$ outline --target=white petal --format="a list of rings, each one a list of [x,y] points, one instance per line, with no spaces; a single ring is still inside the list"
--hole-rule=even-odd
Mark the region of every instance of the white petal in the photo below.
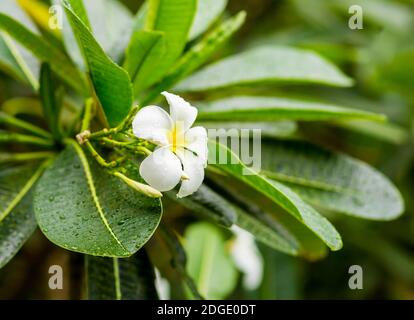
[[[166,279],[162,277],[158,269],[156,267],[155,270],[155,286],[160,300],[170,300],[171,294],[170,295],[171,291],[170,283]]]
[[[134,119],[132,124],[133,130],[134,135],[139,138],[148,140],[157,144],[166,145],[168,144],[168,134],[171,129],[172,131],[172,120],[168,113],[161,108],[157,106],[148,106],[139,110]]]
[[[188,130],[185,134],[185,146],[187,149],[196,153],[205,168],[207,164],[208,155],[207,138],[207,132],[204,127],[198,126],[199,127],[194,127]]]
[[[181,198],[192,194],[196,192],[201,185],[204,179],[204,168],[203,164],[198,157],[193,154],[192,152],[184,150],[179,150],[177,152],[183,165],[184,171],[188,179],[183,180],[180,187],[177,197]]]
[[[198,112],[197,108],[192,106],[182,98],[176,95],[164,91],[161,95],[164,95],[167,100],[170,107],[170,113],[172,120],[176,123],[181,123],[180,127],[185,131],[189,129],[193,124],[197,116]]]
[[[243,279],[243,284],[246,289],[251,290],[257,289],[260,284],[262,280],[263,272],[263,259],[255,243],[254,236],[250,233],[238,227],[233,225],[231,228],[236,237],[234,244],[232,248],[231,253],[236,265],[244,274]]]
[[[170,149],[169,147],[163,147],[157,149],[142,162],[140,168],[140,174],[145,181],[152,187],[162,192],[172,190],[179,182],[182,175],[182,168],[180,160]]]

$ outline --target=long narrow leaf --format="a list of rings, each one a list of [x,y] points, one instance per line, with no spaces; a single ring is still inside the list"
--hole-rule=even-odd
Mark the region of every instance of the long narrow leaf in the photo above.
[[[184,78],[206,62],[216,51],[223,44],[242,26],[245,20],[246,13],[243,11],[233,17],[227,20],[222,24],[217,27],[210,33],[196,44],[185,54],[181,57],[177,63],[167,75],[148,95],[143,102],[144,105],[149,102],[161,92],[167,90],[173,86],[179,81]]]
[[[60,139],[61,135],[61,131],[59,119],[61,106],[58,101],[56,95],[55,85],[53,81],[51,72],[50,68],[48,64],[43,64],[41,69],[40,84],[40,95],[42,102],[44,114],[48,122],[49,127],[53,135],[56,140]]]
[[[320,56],[310,51],[287,47],[271,46],[266,46],[231,56],[206,67],[178,84],[176,90],[188,92],[195,91],[203,91],[224,88],[239,85],[282,84],[317,84],[344,87],[352,85],[352,80],[339,71],[335,66]]]
[[[187,41],[188,35],[196,12],[197,0],[149,0],[147,14],[147,18],[145,24],[145,30],[152,31],[160,31],[165,33],[166,47],[166,53],[161,62],[151,75],[147,83],[148,86],[158,81],[176,61],[182,52]]]
[[[239,96],[208,102],[193,103],[199,108],[199,114],[198,119],[201,121],[223,121],[227,120],[236,121],[265,121],[284,120],[288,119],[306,121],[316,121],[329,120],[333,121],[343,119],[367,119],[377,121],[385,121],[384,115],[324,103],[320,103],[273,97]]]
[[[0,12],[0,29],[1,29],[32,52],[38,59],[44,62],[48,62],[55,73],[61,77],[66,83],[81,93],[86,93],[86,88],[84,80],[70,61],[60,50],[56,48],[10,17]]]
[[[141,250],[132,257],[123,259],[86,256],[86,263],[88,298],[95,300],[139,300],[156,299],[158,298],[154,283],[155,279],[154,270],[144,250]]]
[[[105,53],[86,26],[71,8],[65,4],[65,9],[74,32],[80,46],[83,50],[84,56],[88,66],[94,88],[107,118],[109,125],[114,126],[121,122],[127,115],[132,105],[132,88],[129,77],[127,72],[112,61]]]
[[[283,208],[299,221],[305,225],[311,230],[333,250],[339,250],[342,246],[341,238],[339,234],[329,221],[320,215],[317,211],[300,199],[300,197],[287,187],[275,181],[272,181],[255,172],[251,169],[246,167],[235,154],[224,146],[213,141],[209,141],[209,164],[222,171],[232,176],[242,182],[250,186]],[[225,155],[227,161],[222,161]]]

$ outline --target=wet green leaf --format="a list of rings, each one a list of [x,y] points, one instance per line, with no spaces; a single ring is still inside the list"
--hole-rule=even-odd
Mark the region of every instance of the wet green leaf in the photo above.
[[[0,268],[7,264],[19,250],[28,239],[34,231],[36,227],[36,222],[34,216],[32,200],[32,189],[44,169],[44,166],[37,166],[31,165],[2,169],[0,172]]]
[[[214,63],[197,72],[184,80],[177,85],[176,90],[185,92],[202,91],[224,88],[239,85],[291,84],[317,84],[344,87],[352,85],[352,80],[346,76],[335,66],[320,56],[310,51],[286,47],[268,46],[240,53],[229,57]]]
[[[188,35],[196,12],[197,0],[149,0],[148,4],[147,15],[145,23],[145,30],[150,31],[157,31],[164,32],[165,38],[166,53],[160,63],[150,76],[147,85],[150,85],[158,81],[172,66],[179,57],[182,52],[187,41]]]
[[[323,217],[313,208],[302,200],[299,196],[286,186],[278,182],[269,179],[257,173],[251,169],[246,167],[234,153],[226,147],[213,141],[209,141],[209,164],[218,169],[228,174],[242,182],[252,187],[260,193],[280,206],[311,230],[333,250],[338,250],[342,247],[342,243],[340,235],[327,219]]]
[[[157,299],[158,297],[155,287],[155,276],[154,269],[149,260],[144,250],[141,250],[133,256],[129,258],[113,258],[86,256],[86,272],[88,299],[97,300],[138,300]]]
[[[70,7],[66,5],[65,9],[78,42],[83,51],[86,62],[88,66],[92,82],[98,98],[102,106],[110,126],[114,126],[120,123],[126,116],[132,106],[132,86],[127,72],[112,61],[105,53],[87,27]]]
[[[142,247],[150,238],[156,229],[161,218],[162,211],[160,201],[138,193],[97,165],[94,159],[89,159],[74,141],[60,154],[52,165],[44,174],[38,184],[34,197],[36,218],[43,233],[53,242],[66,249],[91,255],[115,257],[126,257],[130,256]],[[135,167],[131,165],[131,177],[137,179]]]
[[[84,81],[80,74],[65,54],[42,38],[28,29],[23,25],[3,13],[0,13],[0,28],[15,40],[25,47],[41,61],[49,63],[53,71],[58,75],[69,85],[81,93],[86,93],[86,86]]]
[[[404,210],[404,205],[401,195],[391,182],[385,176],[368,165],[360,161],[343,154],[335,153],[317,147],[305,142],[295,141],[286,142],[269,141],[262,143],[262,173],[270,178],[277,180],[286,184],[302,197],[314,205],[338,212],[373,220],[388,220],[397,218]]]
[[[236,121],[270,121],[292,119],[290,120],[315,121],[329,120],[334,121],[342,119],[367,119],[377,121],[385,121],[385,116],[383,115],[324,103],[312,102],[282,98],[270,97],[240,96],[207,102],[196,102],[193,104],[199,108],[198,121],[223,121],[227,120]]]

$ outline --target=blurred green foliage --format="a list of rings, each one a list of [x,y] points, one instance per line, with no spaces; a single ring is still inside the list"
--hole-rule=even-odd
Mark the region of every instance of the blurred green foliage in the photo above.
[[[344,247],[341,251],[329,253],[325,259],[313,262],[287,256],[260,245],[260,249],[265,262],[262,284],[256,291],[246,291],[240,284],[230,298],[289,299],[341,298],[350,299],[414,299],[414,151],[413,147],[414,97],[414,0],[407,0],[230,0],[225,15],[232,15],[241,10],[248,11],[247,20],[241,31],[213,59],[218,59],[242,50],[268,44],[279,45],[290,45],[315,51],[334,63],[355,80],[355,86],[345,89],[297,86],[293,87],[273,86],[258,89],[244,88],[233,88],[234,92],[265,95],[281,93],[286,97],[325,100],[363,110],[387,114],[393,125],[368,125],[363,120],[337,124],[298,122],[296,134],[304,136],[310,141],[332,149],[345,152],[365,161],[381,170],[395,183],[404,196],[406,213],[394,222],[374,222],[326,212],[343,237]],[[47,242],[40,233],[36,233],[23,249],[10,264],[0,271],[0,298],[81,298],[81,278],[79,257],[68,253]],[[51,292],[47,287],[47,271],[48,265],[61,263],[73,282],[63,292]],[[9,77],[0,73],[0,105],[16,96],[30,98],[30,91],[24,89]],[[364,290],[350,290],[348,286],[348,268],[355,264],[364,267]],[[348,26],[350,4],[360,4],[364,11],[364,29],[352,31]],[[174,221],[178,230],[182,230],[188,217],[184,217],[185,207],[177,207],[167,216],[167,221]],[[136,12],[142,1],[130,0],[121,0],[132,12]],[[172,297],[179,297],[181,288],[172,282]],[[154,248],[162,248],[160,243],[149,244]],[[211,96],[220,97],[220,93],[214,92]]]

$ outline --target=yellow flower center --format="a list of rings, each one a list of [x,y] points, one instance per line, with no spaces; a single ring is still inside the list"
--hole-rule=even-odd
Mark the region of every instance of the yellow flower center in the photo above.
[[[182,129],[182,124],[181,126],[178,122],[177,125],[176,123],[171,131],[170,130],[169,137],[169,142],[171,146],[172,151],[175,153],[176,153],[178,147],[184,147],[185,143],[185,137],[184,132]]]

